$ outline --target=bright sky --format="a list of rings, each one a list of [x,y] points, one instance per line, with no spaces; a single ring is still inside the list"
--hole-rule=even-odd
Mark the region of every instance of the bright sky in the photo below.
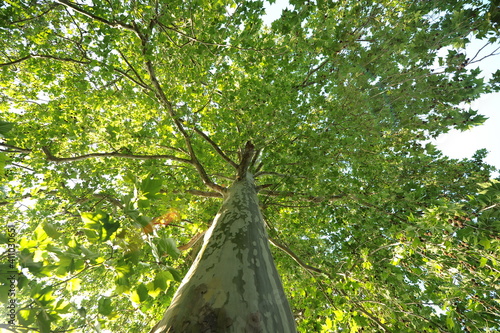
[[[471,103],[471,108],[479,111],[479,113],[489,118],[483,125],[476,127],[464,132],[454,130],[449,133],[439,136],[434,142],[443,153],[448,156],[454,158],[470,158],[479,149],[485,148],[490,152],[485,160],[489,164],[496,166],[500,170],[500,92],[486,95]],[[481,75],[487,79],[491,78],[491,74],[500,69],[500,54],[483,59],[479,63],[471,65],[471,68],[479,67],[482,71]],[[467,57],[473,58],[478,51],[486,42],[477,40],[472,42],[466,51]],[[500,44],[483,49],[477,58],[479,59],[495,51],[500,45]],[[496,53],[500,53],[499,49]]]
[[[499,169],[500,169],[500,93],[486,95],[464,107],[476,110],[481,114],[489,118],[484,124],[464,132],[454,130],[440,136],[433,142],[445,155],[456,159],[471,158],[478,149],[486,148],[489,152],[485,161]],[[500,69],[500,55],[488,57],[476,64],[470,65],[471,69],[477,67],[481,68],[483,76],[488,79],[496,70]],[[288,0],[277,0],[272,6],[265,2],[267,14],[264,19],[265,24],[269,24],[279,18],[283,9],[289,6]],[[472,59],[485,42],[476,40],[466,50],[467,57]],[[493,52],[500,44],[495,46],[486,48],[481,51],[476,59],[480,59],[485,56]],[[500,53],[499,49],[496,53]]]

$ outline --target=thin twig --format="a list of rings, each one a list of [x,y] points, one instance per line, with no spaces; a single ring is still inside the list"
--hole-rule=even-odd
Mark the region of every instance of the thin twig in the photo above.
[[[139,74],[131,64],[122,52],[119,49],[117,50],[130,69],[131,69],[139,81],[141,86],[146,87],[149,89],[152,89],[145,83],[144,82]]]

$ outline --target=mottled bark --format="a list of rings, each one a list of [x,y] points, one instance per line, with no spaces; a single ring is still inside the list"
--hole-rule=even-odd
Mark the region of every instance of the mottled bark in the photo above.
[[[253,332],[272,333],[291,333],[296,332],[294,320],[269,248],[267,235],[259,208],[255,185],[252,176],[247,173],[232,185],[225,194],[224,202],[212,225],[205,235],[204,245],[175,295],[162,320],[152,329],[150,333],[210,333],[249,333]]]

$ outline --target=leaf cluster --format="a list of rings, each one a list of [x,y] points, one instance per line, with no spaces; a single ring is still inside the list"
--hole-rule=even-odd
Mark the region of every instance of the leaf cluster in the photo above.
[[[248,165],[256,177],[269,234],[279,244],[274,254],[301,332],[353,331],[452,332],[498,331],[498,183],[490,179],[494,169],[483,162],[485,151],[479,151],[473,158],[459,161],[446,158],[427,140],[453,129],[465,130],[485,122],[484,116],[466,106],[483,94],[498,90],[499,73],[487,82],[471,65],[494,54],[467,54],[465,46],[474,38],[494,45],[499,37],[495,6],[481,1],[315,1],[293,1],[275,22],[265,22],[263,1],[158,1],[150,0],[118,1],[22,0],[0,4],[0,177],[0,211],[4,220],[15,226],[16,258],[8,257],[9,236],[2,230],[2,266],[13,264],[17,270],[18,329],[35,326],[39,331],[140,331],[161,317],[180,279],[196,255],[197,241],[216,213],[225,189],[238,175],[246,141],[255,143],[256,155]],[[10,284],[1,280],[0,297],[6,302]]]

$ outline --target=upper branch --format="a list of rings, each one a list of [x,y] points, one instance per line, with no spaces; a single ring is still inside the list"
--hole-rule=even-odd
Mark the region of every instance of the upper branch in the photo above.
[[[59,3],[72,9],[79,13],[80,13],[94,20],[98,21],[107,25],[111,27],[120,27],[133,32],[137,34],[137,31],[134,26],[125,23],[120,21],[115,20],[111,21],[96,15],[82,8],[77,5],[66,0],[55,0],[55,2]]]
[[[58,4],[57,4],[51,3],[53,4],[49,4],[47,9],[39,14],[31,17],[29,17],[15,21],[8,21],[7,24],[11,25],[24,23],[30,21],[35,20],[45,15],[58,6],[60,5]]]
[[[0,63],[0,67],[10,66],[24,61],[33,58],[39,58],[50,59],[67,62],[71,62],[85,65],[90,64],[90,61],[86,61],[78,60],[70,58],[63,58],[50,55],[34,54],[30,54],[28,55],[23,57],[9,62],[4,63]]]
[[[196,127],[193,127],[195,131],[211,145],[221,157],[225,160],[232,166],[236,169],[238,169],[238,164],[236,163],[228,157],[212,139],[202,131]]]
[[[0,63],[0,67],[10,66],[24,61],[31,58],[33,56],[29,55],[24,57],[23,57],[19,59],[14,60],[6,63]]]
[[[186,144],[187,150],[190,156],[190,162],[196,169],[204,184],[211,189],[223,194],[226,190],[224,187],[217,184],[211,180],[203,166],[198,159],[193,148],[190,137],[183,125],[181,119],[177,116],[172,103],[170,101],[166,96],[158,80],[153,64],[151,60],[146,60],[145,64],[157,97],[159,101],[165,108],[172,120],[183,137]],[[143,46],[143,53],[146,54],[148,40],[147,36],[141,34],[140,36]]]
[[[190,138],[181,121],[176,114],[173,105],[166,96],[159,82],[152,62],[147,55],[149,46],[149,38],[154,26],[158,22],[151,20],[147,28],[143,32],[136,23],[129,24],[116,20],[111,20],[98,16],[74,3],[67,0],[55,0],[55,1],[84,15],[94,20],[105,24],[111,27],[122,28],[131,31],[140,39],[142,46],[142,52],[145,57],[145,66],[151,80],[152,86],[146,85],[140,78],[135,70],[127,63],[140,81],[135,80],[121,70],[119,72],[139,85],[152,90],[161,104],[167,111],[185,140],[190,159],[184,159],[169,155],[144,156],[114,153],[97,153],[62,159],[54,157],[48,150],[43,150],[50,160],[57,162],[71,161],[94,157],[100,157],[111,156],[127,158],[140,159],[166,158],[191,164],[195,167],[203,182],[206,186],[218,192],[223,193],[225,188],[214,183],[210,178],[201,163],[197,158],[191,143]]]
[[[221,193],[217,192],[210,192],[197,190],[191,189],[189,189],[185,191],[185,192],[190,194],[204,197],[221,198],[223,197]]]
[[[69,62],[78,64],[83,65],[87,65],[91,64],[91,59],[85,58],[88,60],[79,60],[71,58],[59,57],[51,55],[35,54],[30,54],[21,58],[4,63],[0,63],[0,67],[4,67],[14,65],[22,62],[26,60],[34,58],[49,59],[65,62]],[[148,90],[153,90],[152,87],[148,86],[140,77],[134,68],[131,68],[137,78],[136,79],[130,75],[124,70],[116,67],[112,67],[113,70],[136,84]],[[105,63],[101,63],[102,65],[106,65]]]
[[[124,54],[119,50],[118,51],[119,53],[123,59],[124,60],[140,82],[136,82],[139,85],[143,87],[151,90],[151,87],[150,87],[143,81],[141,77],[137,71],[128,60]],[[122,74],[127,76],[129,76],[126,74]],[[133,81],[135,82],[135,80]]]

